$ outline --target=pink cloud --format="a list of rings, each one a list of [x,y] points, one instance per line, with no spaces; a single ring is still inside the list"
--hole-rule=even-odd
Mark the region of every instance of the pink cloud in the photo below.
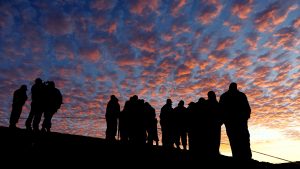
[[[173,36],[169,33],[164,33],[166,34],[162,34],[161,36],[164,41],[170,42],[173,38]]]
[[[279,8],[281,7],[279,3],[273,3],[265,10],[261,12],[256,16],[255,21],[254,21],[258,30],[258,31],[263,32],[267,32],[265,31],[272,32],[274,28],[275,27],[279,25],[285,21],[289,14],[291,12],[297,9],[298,7],[298,5],[293,5],[283,10]]]
[[[89,61],[93,62],[97,62],[101,57],[101,54],[98,48],[96,47],[82,47],[84,48],[80,48],[79,51],[79,52],[81,56]]]
[[[191,28],[189,26],[185,25],[173,25],[172,27],[172,31],[177,35],[184,33],[188,33],[191,32]]]
[[[238,3],[236,3],[232,5],[232,10],[231,8],[232,15],[238,16],[239,18],[245,20],[243,19],[247,19],[249,15],[252,11],[253,5],[252,7],[253,0],[246,0],[246,1]]]
[[[223,8],[223,5],[217,0],[204,0],[203,2],[208,6],[202,10],[197,19],[198,19],[199,22],[205,25],[208,24],[210,24],[221,12]]]
[[[147,10],[152,11],[156,11],[158,9],[160,2],[160,0],[153,0],[149,1],[139,0],[134,0],[136,1],[131,1],[130,12],[131,12],[135,14],[141,15],[146,14]]]
[[[227,48],[229,48],[234,44],[235,40],[233,37],[228,37],[220,39],[217,43],[216,50],[219,51],[223,50]]]
[[[186,5],[187,1],[188,0],[177,0],[179,1],[174,1],[172,7],[171,6],[172,11],[171,9],[172,12],[171,12],[173,16],[177,16],[180,10]]]

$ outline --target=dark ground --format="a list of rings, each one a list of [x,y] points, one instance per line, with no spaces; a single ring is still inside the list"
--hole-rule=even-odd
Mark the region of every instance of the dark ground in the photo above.
[[[11,129],[4,127],[0,127],[0,133],[1,137],[0,142],[0,148],[1,160],[0,165],[9,165],[9,168],[13,168],[24,165],[36,167],[37,166],[72,166],[81,165],[102,166],[114,167],[121,166],[125,168],[136,166],[140,168],[160,168],[164,165],[170,166],[177,166],[176,168],[182,165],[186,167],[190,166],[194,168],[237,168],[270,169],[300,169],[300,163],[291,163],[275,164],[260,162],[254,160],[246,162],[242,162],[236,161],[230,157],[222,156],[215,159],[209,159],[199,156],[200,153],[196,155],[192,155],[187,151],[177,150],[173,149],[169,150],[165,149],[160,146],[136,146],[128,144],[123,144],[118,141],[110,142],[104,139],[66,134],[56,133],[35,133],[21,129]]]

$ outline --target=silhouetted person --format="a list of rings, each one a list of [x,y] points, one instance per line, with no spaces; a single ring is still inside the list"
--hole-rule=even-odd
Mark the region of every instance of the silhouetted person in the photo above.
[[[27,99],[28,98],[26,93],[27,89],[27,87],[26,85],[22,85],[20,88],[15,91],[14,90],[13,98],[12,109],[10,118],[10,122],[9,127],[12,128],[16,128],[16,124],[17,124],[21,114],[23,105],[24,105]]]
[[[63,103],[62,99],[62,95],[60,91],[55,87],[55,83],[52,81],[48,81],[47,84],[45,92],[46,96],[45,101],[45,105],[44,120],[42,126],[42,131],[45,132],[50,132],[51,127],[52,125],[51,121],[53,116],[60,108],[62,103]]]
[[[118,120],[120,113],[120,106],[118,102],[118,99],[114,96],[116,95],[111,95],[110,101],[108,103],[106,109],[106,114],[105,114],[107,126],[106,133],[106,139],[113,140],[117,139],[115,137],[117,133],[118,125]]]
[[[188,104],[187,111],[187,122],[188,120],[187,126],[188,136],[189,150],[194,150],[195,140],[194,141],[195,137],[195,133],[197,132],[194,131],[196,127],[195,128],[195,123],[192,122],[197,121],[193,118],[196,118],[197,109],[196,106],[197,106],[195,102],[191,102]]]
[[[147,134],[147,142],[149,145],[153,145],[153,141],[155,141],[156,145],[158,145],[158,140],[159,142],[158,135],[157,126],[157,122],[155,110],[147,101],[145,104],[145,122]]]
[[[39,131],[39,125],[42,115],[44,111],[44,104],[45,90],[45,86],[40,78],[38,78],[35,80],[35,84],[32,86],[31,91],[31,96],[32,100],[31,105],[31,109],[25,124],[26,125],[26,129],[31,130],[32,130],[32,126],[35,131]]]
[[[218,157],[220,153],[219,152],[220,143],[221,135],[221,124],[222,126],[220,107],[218,102],[216,98],[216,95],[213,91],[209,91],[208,94],[208,98],[206,102],[207,110],[206,123],[207,121],[207,141],[208,145],[207,145],[209,150],[208,152],[209,157],[215,158],[213,157]]]
[[[190,149],[193,156],[193,157],[198,158],[207,158],[208,153],[209,149],[207,145],[207,123],[206,119],[207,111],[206,101],[202,96],[195,104],[192,113],[189,118],[190,131],[189,136],[191,136],[190,141]]]
[[[231,148],[233,157],[237,159],[244,160],[248,160],[252,158],[252,155],[250,145],[250,135],[248,130],[248,126],[247,122],[250,117],[251,109],[247,99],[246,95],[238,90],[236,83],[231,83],[228,91],[221,95],[220,100],[220,105],[224,114],[224,121],[226,129],[227,134],[229,138]]]
[[[171,117],[173,114],[172,101],[171,99],[167,99],[166,104],[161,108],[160,117],[160,122],[162,134],[162,145],[165,147],[170,148],[173,146],[172,135],[172,117]]]
[[[180,141],[182,145],[184,150],[188,149],[187,148],[187,111],[185,107],[184,106],[184,101],[182,100],[180,100],[177,107],[174,108],[174,118],[173,125],[172,129],[174,130],[174,136],[176,148],[180,148]]]

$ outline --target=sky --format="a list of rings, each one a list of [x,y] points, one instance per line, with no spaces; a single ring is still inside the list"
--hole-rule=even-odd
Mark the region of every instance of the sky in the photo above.
[[[231,82],[238,82],[238,88],[247,95],[252,111],[249,126],[252,150],[276,156],[292,161],[300,161],[300,100],[299,96],[300,80],[300,1],[294,0],[155,0],[148,1],[144,0],[55,0],[51,1],[33,0],[0,0],[0,125],[7,126],[10,114],[13,92],[23,84],[28,86],[27,94],[30,96],[30,89],[35,78],[39,77],[46,81],[53,80],[62,93],[64,103],[53,119],[53,131],[100,137],[104,138],[105,124],[104,114],[107,103],[111,94],[118,96],[121,108],[131,95],[137,95],[154,106],[158,117],[162,106],[167,98],[171,98],[175,107],[180,99],[186,102],[196,101],[201,97],[207,97],[207,91],[214,90],[218,97],[227,90]],[[30,109],[30,97],[24,106],[18,127],[24,128],[24,121]],[[221,153],[230,154],[227,137],[223,126]],[[253,159],[277,163],[282,161],[253,153]]]

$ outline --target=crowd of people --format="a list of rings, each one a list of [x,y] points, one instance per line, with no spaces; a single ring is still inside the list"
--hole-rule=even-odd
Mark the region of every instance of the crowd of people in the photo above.
[[[221,137],[221,125],[225,125],[231,148],[233,157],[241,159],[251,159],[252,155],[250,145],[250,136],[247,123],[251,113],[251,109],[245,94],[239,91],[236,83],[231,83],[228,90],[220,96],[219,102],[214,91],[209,91],[207,95],[207,100],[202,97],[196,102],[190,102],[186,108],[185,103],[182,99],[175,108],[173,108],[171,99],[167,99],[165,105],[161,108],[159,117],[161,129],[162,146],[166,148],[189,149],[191,153],[199,154],[204,157],[216,157],[220,155],[219,150]],[[159,142],[156,113],[154,109],[149,102],[145,102],[143,99],[139,99],[137,95],[132,96],[125,104],[122,112],[116,95],[112,95],[107,105],[105,114],[107,126],[106,133],[106,139],[111,141],[116,140],[116,137],[123,142],[140,145],[147,144],[153,145]],[[44,82],[38,77],[31,89],[31,109],[25,124],[27,130],[40,131],[39,127],[42,116],[44,115],[41,132],[50,132],[52,118],[63,102],[61,92],[55,87],[55,83],[51,81]],[[27,85],[23,85],[14,92],[9,128],[16,128],[23,106],[28,98],[26,93],[27,89]]]
[[[247,122],[250,117],[251,109],[245,94],[239,91],[236,83],[231,83],[228,91],[221,95],[218,103],[215,92],[209,91],[207,100],[202,97],[196,102],[190,102],[186,108],[183,100],[179,101],[177,107],[173,108],[171,99],[167,99],[165,104],[160,111],[160,121],[162,141],[162,146],[168,148],[174,148],[187,150],[187,146],[191,152],[204,157],[216,157],[220,155],[219,151],[221,136],[221,125],[225,125],[231,148],[233,157],[246,160],[252,158],[250,143],[250,136]],[[106,132],[106,139],[115,140],[117,136],[121,141],[136,144],[148,144],[153,145],[154,140],[158,145],[158,139],[157,120],[155,110],[150,104],[142,99],[139,99],[137,95],[132,96],[125,104],[121,112],[117,97],[113,95],[107,105],[106,114],[107,129]]]
[[[55,87],[55,83],[52,81],[47,81],[43,82],[41,78],[37,78],[34,84],[31,89],[31,109],[29,113],[28,117],[25,123],[26,129],[31,131],[32,130],[36,132],[40,131],[39,127],[43,114],[44,118],[42,125],[41,131],[46,132],[50,132],[51,126],[51,120],[53,116],[61,106],[62,102],[62,95],[60,91]],[[14,92],[13,99],[12,110],[10,118],[10,123],[9,128],[16,128],[16,124],[17,124],[21,114],[23,106],[28,98],[26,93],[27,89],[27,85],[23,85]]]

